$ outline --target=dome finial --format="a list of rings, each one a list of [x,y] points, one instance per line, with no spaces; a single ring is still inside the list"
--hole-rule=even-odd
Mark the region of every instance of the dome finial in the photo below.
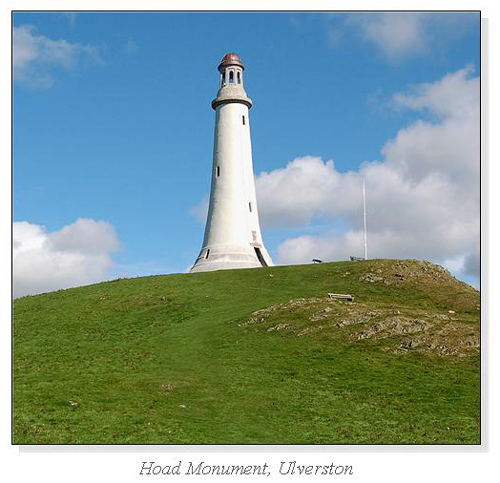
[[[240,66],[244,71],[244,65],[239,55],[233,52],[231,52],[224,55],[218,67],[219,71],[221,71],[221,69],[230,65],[235,65]]]

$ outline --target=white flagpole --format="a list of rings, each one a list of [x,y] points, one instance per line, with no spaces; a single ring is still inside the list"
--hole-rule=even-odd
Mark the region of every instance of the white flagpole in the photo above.
[[[363,210],[364,230],[364,257],[366,261],[367,259],[367,253],[368,255],[367,248],[367,237],[366,216],[366,195],[365,184],[365,180],[363,177]]]

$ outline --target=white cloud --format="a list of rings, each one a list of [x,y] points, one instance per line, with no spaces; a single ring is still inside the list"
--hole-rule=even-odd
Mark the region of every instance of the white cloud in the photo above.
[[[479,77],[471,78],[474,71],[473,66],[469,65],[463,69],[453,73],[446,75],[438,82],[432,82],[419,84],[415,86],[406,93],[396,93],[393,97],[395,107],[408,108],[421,111],[428,110],[440,118],[444,119],[452,117],[461,119],[468,118],[475,122],[479,118],[472,116],[480,114],[477,109],[479,98]]]
[[[295,227],[309,222],[316,216],[324,215],[333,216],[355,210],[359,205],[359,200],[351,195],[357,191],[359,181],[356,173],[340,173],[336,170],[332,159],[324,163],[321,158],[310,156],[293,159],[285,168],[277,169],[269,173],[265,172],[260,173],[256,180],[256,184],[259,206],[259,213],[262,226],[277,228]]]
[[[398,57],[405,54],[422,52],[427,47],[426,43],[425,24],[425,14],[414,12],[389,12],[385,13],[360,13],[349,15],[349,24],[354,24],[358,26],[365,40],[369,41],[375,44],[389,57]]]
[[[13,247],[14,297],[39,293],[97,282],[106,278],[108,269],[112,267],[111,254],[119,249],[120,245],[113,226],[104,221],[97,221],[90,219],[79,219],[57,231],[49,232],[42,226],[23,221],[13,223]]]
[[[78,14],[75,12],[64,12],[60,14],[61,17],[67,21],[70,26],[70,27],[74,27],[76,23],[76,21]]]
[[[205,195],[200,202],[196,205],[191,207],[190,209],[190,213],[196,217],[201,223],[206,223],[209,207],[209,199],[208,195]]]
[[[461,261],[461,272],[465,275],[478,275],[479,207],[479,79],[467,68],[448,75],[436,82],[415,86],[410,92],[397,94],[394,98],[395,106],[428,112],[436,118],[432,121],[419,120],[399,131],[381,150],[383,157],[380,161],[364,162],[356,172],[342,173],[336,170],[333,162],[314,157],[296,158],[285,167],[257,176],[256,183],[261,219],[264,227],[299,227],[309,223],[315,218],[341,217],[350,228],[342,234],[332,232],[314,236],[302,236],[284,241],[278,248],[278,262],[286,264],[310,262],[313,257],[326,260],[347,259],[351,255],[361,256],[363,252],[361,185],[364,177],[367,188],[369,245],[369,257],[429,259],[440,262]]]
[[[63,39],[53,40],[37,33],[35,27],[28,25],[14,27],[13,34],[13,64],[15,80],[31,87],[47,88],[53,85],[53,68],[61,67],[67,70],[74,68],[81,61],[88,60],[95,62],[102,62],[98,49],[94,46],[75,43],[70,43]]]
[[[364,41],[374,44],[385,57],[392,60],[426,53],[445,43],[466,33],[472,25],[479,23],[479,16],[473,13],[447,12],[394,12],[360,13],[348,14],[343,30],[349,29],[359,33]],[[337,24],[329,30],[338,29]]]
[[[130,38],[127,42],[125,48],[125,52],[128,54],[134,54],[138,52],[138,47],[136,42],[134,39]]]
[[[474,251],[466,256],[462,269],[464,274],[479,279],[480,273],[480,253],[479,244],[477,244]]]

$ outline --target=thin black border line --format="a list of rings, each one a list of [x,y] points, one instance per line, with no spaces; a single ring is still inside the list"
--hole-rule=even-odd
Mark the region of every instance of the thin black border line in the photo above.
[[[231,14],[244,13],[368,13],[392,13],[396,12],[409,13],[479,13],[479,80],[480,88],[479,125],[480,129],[479,138],[479,183],[480,187],[479,214],[480,227],[479,242],[480,265],[479,272],[480,312],[480,335],[480,342],[482,342],[482,269],[481,265],[482,255],[482,202],[481,198],[482,192],[482,64],[482,10],[11,10],[11,390],[11,446],[26,447],[62,446],[66,447],[127,446],[160,446],[168,448],[173,446],[190,447],[236,446],[255,447],[270,446],[274,448],[295,446],[322,447],[328,447],[333,450],[338,447],[362,446],[366,448],[375,447],[415,447],[420,448],[432,446],[439,448],[445,447],[451,449],[465,446],[478,448],[478,452],[483,448],[482,433],[482,378],[483,348],[481,343],[479,360],[480,390],[479,443],[453,444],[447,444],[423,443],[419,444],[407,443],[400,444],[394,443],[364,444],[355,443],[335,444],[322,443],[318,444],[250,444],[238,443],[234,444],[212,443],[189,444],[185,443],[176,444],[160,443],[132,443],[118,444],[113,443],[91,444],[68,443],[62,444],[55,443],[39,444],[34,443],[22,444],[14,444],[14,331],[13,308],[14,304],[13,291],[13,212],[14,208],[13,197],[13,183],[14,175],[13,148],[14,131],[13,120],[14,100],[13,96],[14,88],[13,52],[14,14],[19,13],[160,13],[227,13]]]
[[[482,328],[482,282],[481,263],[482,255],[481,251],[482,237],[482,158],[482,17],[480,14],[479,23],[479,187],[480,191],[479,200],[479,292],[480,296],[479,305],[479,311],[480,315],[479,320],[479,337],[480,349],[479,360],[480,362],[479,367],[480,397],[479,404],[480,408],[479,415],[479,428],[480,444],[483,444],[483,438],[482,425],[483,421],[482,406],[483,401],[482,370],[483,359]],[[485,396],[484,401],[487,405],[487,399]],[[487,446],[487,441],[484,445]]]
[[[11,150],[11,205],[10,209],[11,221],[10,225],[11,251],[11,261],[10,265],[11,273],[10,295],[11,297],[10,312],[11,324],[11,445],[13,445],[14,435],[14,291],[13,252],[13,234],[14,212],[14,127],[13,119],[14,103],[14,80],[13,61],[14,43],[13,39],[14,25],[14,11],[11,15],[11,87]]]
[[[135,13],[187,13],[262,13],[364,13],[362,12],[371,13],[441,13],[481,13],[481,10],[433,10],[429,9],[425,10],[340,10],[76,10],[72,9],[64,10],[34,10],[28,9],[26,10],[11,10],[12,13],[89,13],[126,13],[130,12]]]
[[[480,396],[479,401],[479,440],[481,445],[483,442],[483,423],[486,419],[483,419],[483,401],[487,411],[492,409],[488,406],[488,398],[483,396],[483,355],[486,360],[487,353],[483,352],[483,273],[481,264],[482,260],[482,250],[483,222],[482,215],[483,211],[482,206],[482,200],[483,188],[482,184],[483,166],[483,71],[483,33],[482,29],[483,25],[482,13],[479,18],[479,345],[479,391]],[[486,448],[488,445],[488,441],[484,441]],[[488,430],[485,434],[488,435]]]

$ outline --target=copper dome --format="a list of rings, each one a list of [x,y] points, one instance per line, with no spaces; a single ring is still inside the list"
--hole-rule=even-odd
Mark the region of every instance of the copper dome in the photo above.
[[[239,66],[243,69],[244,69],[244,65],[239,55],[233,52],[234,53],[229,53],[225,54],[220,63],[218,69],[220,70],[224,67],[231,65],[235,65]]]

